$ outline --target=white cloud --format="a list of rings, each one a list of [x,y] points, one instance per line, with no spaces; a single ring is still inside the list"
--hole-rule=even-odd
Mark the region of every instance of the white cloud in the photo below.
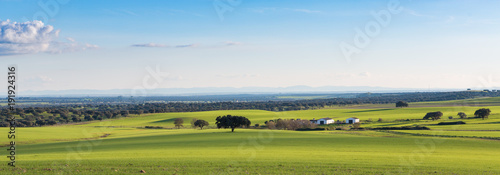
[[[362,72],[364,73],[360,73],[359,76],[362,77],[371,77],[371,73],[369,72]]]
[[[192,44],[187,44],[173,45],[171,46],[163,44],[153,43],[149,43],[145,44],[134,44],[130,46],[133,47],[141,47],[160,48],[193,48],[200,47],[200,44],[196,43]],[[202,45],[206,48],[213,48],[226,47],[239,45],[243,44],[241,42],[229,41],[224,41],[226,42],[221,42],[214,44],[210,44]]]
[[[421,17],[434,18],[434,16],[422,14],[410,9],[406,8],[404,8],[404,12],[406,12],[408,14],[413,15],[411,16]]]
[[[256,78],[260,77],[260,74],[250,74],[246,73],[248,74],[217,74],[216,77],[227,78]]]
[[[53,81],[53,79],[47,76],[43,75],[40,75],[36,77],[38,79],[44,82],[49,82]]]
[[[188,44],[184,45],[177,45],[174,47],[178,48],[182,48],[195,47],[199,46],[199,44]]]
[[[323,13],[322,11],[306,9],[302,9],[286,8],[278,8],[270,7],[267,7],[263,8],[254,8],[248,9],[251,11],[257,13],[275,12],[282,11],[287,11],[303,13],[314,14],[319,14]]]
[[[170,47],[170,46],[162,44],[154,43],[148,43],[146,44],[135,44],[130,46],[135,47],[143,47],[160,48],[166,48]],[[197,47],[200,45],[198,44],[187,44],[183,45],[178,45],[172,46],[175,48],[182,48]]]
[[[68,37],[66,39],[71,42],[75,42],[75,39]]]
[[[227,46],[241,45],[243,43],[239,42],[227,41],[223,43]]]
[[[286,10],[289,10],[297,12],[308,13],[321,13],[323,12],[315,10],[303,9],[294,9],[286,8]]]
[[[97,45],[83,44],[77,43],[73,38],[67,38],[68,42],[58,41],[58,38],[60,30],[55,30],[51,25],[46,25],[40,21],[32,21],[20,23],[16,22],[12,22],[9,20],[4,21],[0,21],[0,55],[32,54],[35,53],[56,53],[76,51],[97,48]]]
[[[165,79],[167,80],[176,81],[184,80],[184,77],[180,75],[171,75],[173,76],[169,76]]]
[[[477,24],[486,25],[490,25],[499,24],[500,22],[500,20],[498,19],[480,19],[472,18],[468,17],[466,21],[466,25]]]
[[[146,44],[137,44],[131,45],[134,47],[167,47],[166,45],[154,43],[148,43]]]
[[[368,78],[372,77],[372,73],[368,72],[363,72],[359,73],[344,73],[326,74],[322,75],[329,78],[349,79],[356,78]]]

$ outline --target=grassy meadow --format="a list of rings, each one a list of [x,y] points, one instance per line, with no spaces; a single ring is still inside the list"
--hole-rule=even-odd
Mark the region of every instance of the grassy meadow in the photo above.
[[[500,113],[499,98],[486,98],[473,100],[418,103],[410,103],[410,108],[396,108],[392,105],[387,107],[372,105],[337,107],[315,110],[276,112],[257,110],[219,111],[148,114],[125,118],[65,125],[16,129],[17,155],[15,168],[4,166],[0,168],[0,174],[141,174],[141,170],[148,174],[500,174]],[[431,128],[431,130],[380,131],[369,130],[361,131],[328,130],[324,131],[296,131],[237,128],[234,133],[223,129],[206,129],[202,130],[190,128],[190,120],[194,118],[207,120],[213,128],[217,116],[228,114],[245,116],[252,121],[252,125],[258,123],[263,125],[265,121],[279,118],[308,119],[329,117],[340,121],[350,117],[359,117],[363,122],[361,127],[410,126],[418,125]],[[457,118],[457,112],[464,112],[471,118],[475,110],[484,107],[490,108],[492,113],[488,119],[448,119],[448,115]],[[441,120],[436,121],[410,120],[420,119],[428,112],[440,111],[444,114]],[[185,128],[173,130],[175,118],[183,118]],[[436,125],[444,121],[463,121],[467,123],[463,125]],[[161,126],[167,129],[145,129],[144,126]],[[1,143],[8,143],[7,137],[0,137]],[[371,118],[374,122],[366,122]],[[380,117],[382,122],[376,122]]]

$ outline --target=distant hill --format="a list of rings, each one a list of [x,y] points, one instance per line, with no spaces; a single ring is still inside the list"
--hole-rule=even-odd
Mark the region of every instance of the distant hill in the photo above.
[[[354,93],[375,92],[379,93],[396,92],[426,92],[431,91],[435,92],[444,91],[449,91],[464,90],[462,89],[421,89],[399,88],[378,87],[362,86],[325,86],[321,87],[299,86],[292,86],[288,87],[243,87],[239,88],[229,87],[208,87],[186,88],[164,88],[140,90],[124,89],[98,90],[85,89],[63,90],[58,91],[54,90],[40,91],[22,91],[18,94],[21,96],[115,96],[119,95],[126,96],[147,96],[170,95],[213,95],[236,94],[267,94],[290,93]]]

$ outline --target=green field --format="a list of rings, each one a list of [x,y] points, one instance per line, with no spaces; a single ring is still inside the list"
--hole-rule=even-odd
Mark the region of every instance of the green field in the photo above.
[[[410,108],[370,108],[370,105],[363,106],[314,110],[277,112],[254,110],[193,112],[189,113],[172,113],[150,114],[132,117],[60,126],[25,128],[17,128],[16,133],[17,151],[16,168],[4,166],[0,168],[0,174],[140,174],[141,169],[150,174],[500,174],[500,106],[495,105],[499,98],[477,99],[493,112],[488,119],[448,119],[448,115],[456,118],[457,112],[464,112],[471,117],[478,106],[456,105],[457,101],[410,104]],[[343,120],[349,117],[359,117],[363,122],[362,127],[370,128],[388,126],[427,126],[432,130],[412,131],[344,131],[338,130],[316,131],[295,131],[256,129],[236,129],[234,133],[223,129],[191,129],[189,125],[192,118],[207,120],[213,128],[216,116],[229,114],[245,116],[255,123],[263,125],[264,121],[279,118],[307,119],[328,117]],[[405,119],[421,119],[427,112],[440,111],[444,113],[443,119],[436,121],[410,120]],[[185,129],[172,129],[174,118],[184,118]],[[444,121],[465,121],[466,125],[436,125]],[[144,129],[143,126],[161,126],[168,129]],[[7,137],[1,137],[0,141],[6,145],[8,141]],[[375,122],[366,122],[370,118]],[[377,122],[380,117],[383,121]]]

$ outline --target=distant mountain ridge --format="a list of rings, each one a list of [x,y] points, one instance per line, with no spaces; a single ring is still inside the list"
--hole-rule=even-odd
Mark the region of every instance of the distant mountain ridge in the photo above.
[[[381,92],[413,92],[446,91],[466,90],[464,89],[440,89],[396,88],[381,87],[359,86],[330,86],[314,87],[299,85],[301,86],[277,87],[243,87],[239,88],[231,87],[206,87],[184,88],[164,88],[135,90],[129,89],[121,89],[99,90],[85,89],[63,90],[28,91],[22,91],[18,94],[21,96],[120,96],[151,96],[174,95],[213,95],[236,94],[268,94],[291,93],[309,93],[313,94],[318,93],[359,93],[370,92],[374,93]]]

